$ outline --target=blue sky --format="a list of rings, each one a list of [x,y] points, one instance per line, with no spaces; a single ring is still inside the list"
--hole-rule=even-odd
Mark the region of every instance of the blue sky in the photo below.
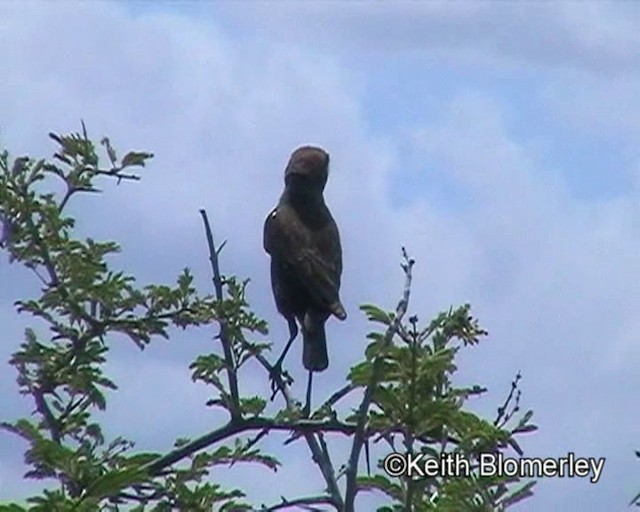
[[[424,321],[449,306],[470,302],[491,337],[461,358],[459,380],[487,384],[490,395],[470,405],[491,417],[518,369],[523,373],[523,408],[533,408],[541,431],[521,441],[528,456],[562,456],[569,452],[607,458],[601,482],[552,478],[538,482],[535,497],[516,510],[621,510],[640,487],[634,451],[640,443],[630,400],[639,387],[640,223],[639,184],[640,88],[640,9],[633,3],[477,3],[401,2],[86,3],[0,2],[0,56],[5,68],[0,84],[0,144],[15,154],[50,155],[47,133],[77,130],[82,117],[94,139],[108,134],[117,148],[151,150],[156,156],[141,183],[106,186],[103,197],[82,199],[72,206],[92,236],[122,241],[123,253],[116,264],[147,282],[170,281],[184,265],[191,267],[203,291],[210,283],[198,208],[208,209],[218,239],[229,238],[223,261],[226,271],[251,278],[249,297],[257,312],[270,322],[273,341],[284,340],[286,326],[273,307],[268,280],[268,261],[261,248],[262,221],[281,191],[283,170],[291,150],[304,143],[320,144],[331,153],[332,169],[326,196],[341,229],[345,260],[343,294],[350,321],[328,325],[330,369],[315,380],[318,395],[330,392],[362,354],[368,328],[356,307],[370,301],[392,309],[403,286],[398,264],[401,245],[417,258],[412,308]],[[154,344],[142,354],[123,340],[115,340],[109,370],[122,389],[112,396],[105,420],[112,432],[136,439],[140,448],[166,449],[176,437],[203,433],[220,419],[203,408],[207,391],[191,385],[187,366],[194,355],[210,348],[211,333],[203,330]],[[278,501],[283,484],[302,493],[322,490],[321,478],[303,477],[307,456],[303,446],[281,448],[279,438],[268,442],[290,465],[276,475],[236,469],[224,477],[231,483],[250,482],[255,502]],[[0,258],[0,360],[5,361],[18,346],[26,319],[14,315],[12,301],[38,289],[29,274]],[[32,488],[22,480],[21,443],[0,432],[0,499],[18,499]],[[32,405],[17,396],[12,369],[0,373],[1,418],[28,414]],[[291,372],[303,383],[297,346],[290,357]],[[258,377],[245,381],[246,390],[261,390],[267,381]]]

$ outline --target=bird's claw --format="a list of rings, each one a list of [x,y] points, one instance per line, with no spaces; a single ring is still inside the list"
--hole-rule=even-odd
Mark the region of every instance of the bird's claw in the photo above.
[[[270,369],[270,373],[269,378],[270,380],[271,390],[274,394],[276,392],[279,386],[278,380],[281,380],[282,376],[282,372],[281,365],[277,364]]]
[[[285,369],[283,372],[281,363],[277,363],[270,369],[270,381],[272,394],[271,399],[272,401],[274,399],[278,391],[285,385],[289,385],[294,381],[289,374]]]

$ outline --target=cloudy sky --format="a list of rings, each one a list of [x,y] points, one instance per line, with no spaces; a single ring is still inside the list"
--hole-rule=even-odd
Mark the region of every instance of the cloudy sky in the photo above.
[[[282,173],[290,152],[300,144],[317,143],[331,152],[332,166],[326,197],[342,232],[345,264],[342,292],[350,320],[328,324],[331,367],[315,380],[318,401],[336,387],[364,350],[367,328],[357,305],[372,302],[393,309],[403,285],[398,256],[404,244],[417,261],[411,310],[425,321],[449,306],[469,302],[491,336],[461,357],[459,382],[486,384],[491,392],[469,406],[492,417],[518,369],[523,373],[523,409],[533,408],[540,431],[520,441],[528,456],[555,457],[567,455],[607,457],[601,481],[594,485],[586,479],[541,479],[534,497],[516,510],[622,510],[640,486],[634,451],[640,444],[633,404],[639,386],[640,222],[640,173],[638,147],[640,132],[640,8],[633,3],[330,3],[306,3],[0,3],[0,144],[13,154],[50,155],[54,148],[46,133],[76,131],[82,118],[95,140],[108,134],[117,148],[147,150],[156,154],[142,181],[106,187],[104,196],[82,198],[71,206],[83,218],[79,228],[95,237],[122,241],[123,253],[114,264],[137,275],[142,283],[171,281],[183,266],[191,267],[203,292],[210,290],[209,269],[198,209],[207,208],[218,240],[229,239],[221,261],[226,272],[250,278],[249,298],[257,313],[271,322],[271,337],[278,346],[285,340],[286,326],[273,307],[268,280],[268,260],[261,246],[262,221],[282,190]],[[221,419],[203,406],[207,391],[190,383],[188,362],[211,347],[212,331],[204,329],[156,342],[143,353],[124,340],[115,340],[108,372],[120,385],[104,417],[109,432],[134,438],[141,449],[166,450],[176,437],[200,435]],[[28,319],[15,317],[12,301],[38,291],[32,276],[0,257],[0,414],[4,420],[30,413],[31,403],[16,396],[15,373],[5,362],[18,345]],[[303,445],[280,448],[281,438],[266,443],[288,463],[276,476],[256,469],[222,475],[226,482],[250,486],[254,503],[273,503],[282,494],[318,493],[323,484]],[[21,498],[35,488],[22,480],[22,442],[0,431],[0,500]],[[268,385],[264,375],[247,376],[244,389],[256,391]],[[302,382],[299,345],[288,359],[293,374]]]

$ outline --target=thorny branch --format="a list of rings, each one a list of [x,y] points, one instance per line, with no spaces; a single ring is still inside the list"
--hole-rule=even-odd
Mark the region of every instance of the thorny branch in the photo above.
[[[240,416],[240,406],[236,366],[230,341],[228,335],[228,329],[225,319],[219,319],[220,329],[219,338],[223,347],[227,375],[231,396],[230,412],[233,419]],[[223,287],[219,267],[218,254],[220,250],[216,251],[212,233],[205,209],[199,209],[203,220],[206,234],[213,274],[213,281],[217,300],[221,302],[223,299]]]
[[[351,436],[355,434],[357,429],[357,423],[342,421],[335,419],[314,420],[301,418],[294,421],[290,420],[277,420],[261,416],[231,420],[222,427],[212,431],[149,463],[146,468],[151,475],[156,475],[169,466],[189,455],[231,436],[256,431],[272,431],[295,432],[301,435],[319,433],[331,433]],[[378,434],[385,435],[405,432],[402,427],[388,428],[380,428],[366,426],[364,433],[365,438]],[[416,438],[425,443],[432,443],[440,440],[427,436],[420,436]],[[457,444],[458,440],[454,438],[449,438],[449,442]],[[317,448],[322,449],[319,444]]]
[[[359,457],[366,438],[366,426],[369,408],[371,404],[374,391],[379,380],[383,361],[379,356],[374,362],[370,378],[357,414],[357,426],[346,470],[345,512],[354,512],[354,505],[357,492],[357,473]],[[383,339],[383,350],[390,345],[394,336],[400,329],[402,320],[408,308],[412,278],[412,269],[415,261],[409,258],[405,249],[402,249],[404,262],[402,266],[405,273],[405,283],[403,295],[397,306],[394,321],[388,328]]]

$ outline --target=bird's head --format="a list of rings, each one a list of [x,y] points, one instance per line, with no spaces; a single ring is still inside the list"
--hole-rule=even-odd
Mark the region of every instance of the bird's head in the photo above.
[[[329,154],[319,147],[307,146],[302,146],[295,150],[292,154],[285,170],[285,184],[289,188],[301,189],[310,192],[322,192],[326,184],[328,176],[329,160]]]

